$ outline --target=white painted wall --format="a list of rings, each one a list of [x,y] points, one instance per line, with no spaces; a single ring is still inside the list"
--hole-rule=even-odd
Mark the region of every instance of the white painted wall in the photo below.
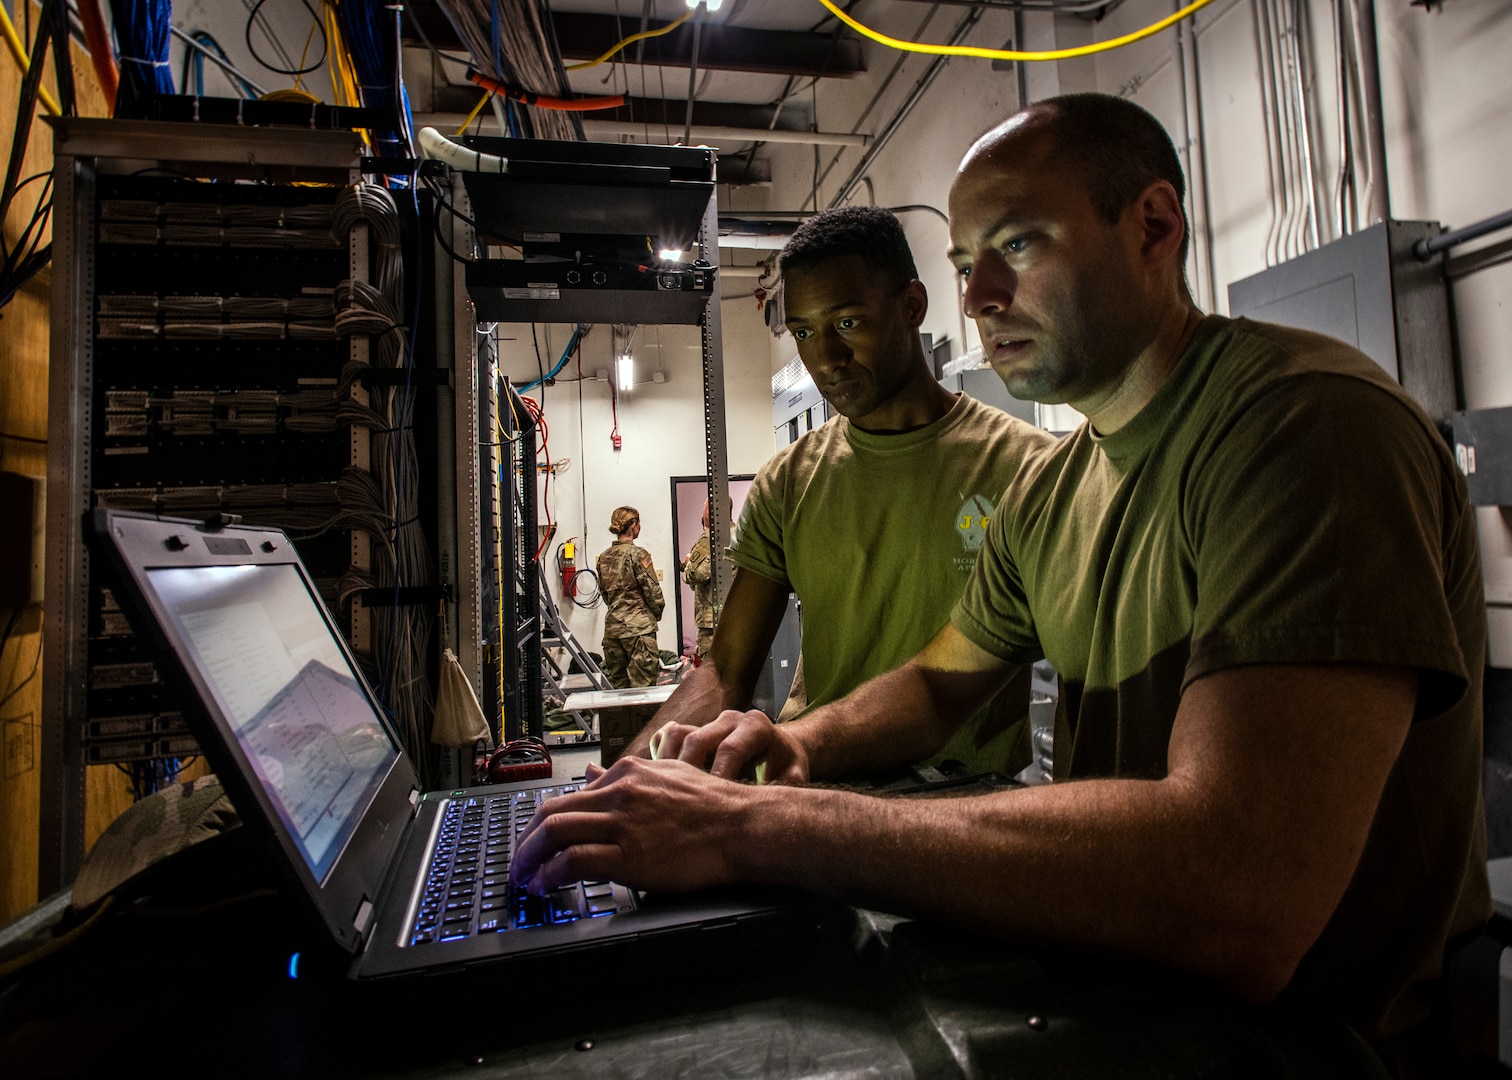
[[[693,326],[641,327],[633,339],[638,385],[618,397],[618,427],[623,449],[614,451],[609,435],[614,424],[610,387],[595,376],[599,369],[612,370],[609,326],[596,326],[582,343],[583,381],[577,382],[577,363],[571,363],[544,395],[549,451],[554,463],[571,462],[556,472],[548,490],[542,485],[541,522],[550,513],[558,530],[543,556],[554,598],[562,605],[560,578],[554,574],[556,545],[572,536],[581,543],[576,566],[592,569],[594,558],[614,540],[608,528],[611,511],[620,504],[637,507],[643,520],[639,544],[652,555],[669,602],[658,633],[661,648],[679,652],[671,595],[681,554],[673,551],[671,477],[706,473],[700,332]],[[754,473],[773,451],[770,384],[772,338],[751,298],[726,300],[722,307],[729,468],[732,474]],[[530,324],[500,324],[500,371],[519,386],[538,377]],[[600,650],[604,608],[582,609],[568,604],[563,607],[569,628],[592,651]],[[556,324],[536,327],[547,371],[561,355],[571,328]],[[658,369],[666,376],[663,384],[650,381]],[[747,291],[744,282],[733,282],[732,291]]]
[[[1192,176],[1205,170],[1209,236],[1198,237],[1188,275],[1205,309],[1227,312],[1226,285],[1264,269],[1271,214],[1253,0],[1218,0],[1189,20],[1197,94],[1183,98],[1174,31],[1096,57],[1029,67],[1030,100],[1087,88],[1130,96],[1165,122]],[[1453,228],[1512,208],[1512,126],[1505,115],[1512,81],[1506,46],[1512,39],[1512,7],[1503,0],[1453,0],[1432,12],[1404,3],[1376,3],[1392,216],[1437,220]],[[1013,110],[1017,98],[1015,74],[992,72],[986,61],[956,59],[949,66],[871,168],[872,187],[861,186],[849,201],[942,206],[959,157],[979,134]],[[1453,286],[1454,318],[1468,408],[1512,405],[1512,263],[1463,278]],[[1303,71],[1318,131],[1313,147],[1321,234],[1326,241],[1338,229],[1330,192],[1339,161],[1332,26],[1328,5],[1311,1],[1307,8],[1315,55]],[[1115,37],[1160,19],[1182,5],[1171,0],[1128,0],[1100,23],[1038,15],[1027,18],[1027,48],[1065,47]],[[960,338],[942,227],[927,214],[908,214],[903,219],[933,303],[924,330]],[[867,43],[868,85],[825,86],[819,100],[821,127],[848,130],[897,54]],[[1479,513],[1489,600],[1512,605],[1512,532],[1498,509]],[[771,207],[795,209],[809,196],[812,166],[808,148],[775,149]],[[862,130],[877,132],[929,62],[915,55]],[[862,12],[883,32],[911,38],[919,17],[910,4]],[[1000,47],[1012,31],[1009,15],[985,17],[965,43]],[[1493,653],[1512,657],[1512,607],[1492,610]],[[848,150],[819,197],[825,206],[861,152]],[[957,16],[944,6],[920,40],[942,41]],[[1465,251],[1506,238],[1505,233],[1465,246]]]

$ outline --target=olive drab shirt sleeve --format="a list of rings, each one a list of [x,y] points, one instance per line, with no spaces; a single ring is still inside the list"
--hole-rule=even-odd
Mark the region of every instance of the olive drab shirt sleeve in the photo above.
[[[665,599],[654,569],[652,558],[649,553],[637,548],[633,566],[635,578],[640,588],[647,607],[656,620],[660,620],[665,607]]]
[[[696,586],[711,580],[710,545],[708,534],[704,533],[691,549],[683,571],[684,581],[691,586]]]

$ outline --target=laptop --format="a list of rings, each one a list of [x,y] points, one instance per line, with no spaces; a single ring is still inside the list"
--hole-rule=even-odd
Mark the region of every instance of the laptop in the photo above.
[[[613,948],[652,938],[660,954],[672,935],[719,930],[720,949],[749,930],[753,947],[784,942],[798,926],[814,927],[817,899],[785,890],[738,889],[676,897],[647,895],[609,881],[578,883],[540,900],[511,891],[506,874],[513,840],[544,801],[580,786],[551,779],[422,793],[417,774],[286,535],[277,530],[98,509],[93,513],[91,544],[118,569],[120,591],[137,627],[161,651],[160,671],[181,683],[196,737],[248,828],[261,832],[279,865],[337,947],[350,954],[349,977],[366,979]]]

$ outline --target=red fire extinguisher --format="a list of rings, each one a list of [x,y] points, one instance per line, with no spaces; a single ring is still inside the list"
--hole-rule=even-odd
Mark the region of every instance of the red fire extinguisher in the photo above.
[[[559,568],[561,572],[563,593],[565,598],[571,599],[574,592],[574,579],[577,572],[575,564],[575,538],[571,538],[562,544],[559,554]]]

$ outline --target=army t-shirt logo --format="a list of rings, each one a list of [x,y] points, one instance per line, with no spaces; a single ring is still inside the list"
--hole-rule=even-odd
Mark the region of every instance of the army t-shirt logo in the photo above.
[[[975,553],[980,547],[985,539],[987,527],[993,511],[993,503],[982,495],[974,495],[966,499],[956,514],[955,525],[963,546],[963,550],[969,553]]]

